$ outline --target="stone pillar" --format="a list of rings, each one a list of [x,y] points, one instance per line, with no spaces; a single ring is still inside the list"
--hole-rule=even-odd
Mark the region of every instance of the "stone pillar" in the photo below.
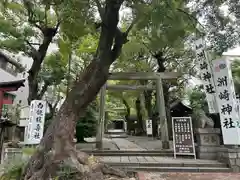
[[[161,135],[162,144],[162,148],[165,149],[169,149],[169,140],[168,129],[166,113],[165,107],[164,92],[163,94],[162,80],[160,76],[156,81],[156,99],[158,111],[160,119],[160,122],[158,122],[158,125],[160,125],[160,129],[159,130],[158,128],[158,135]],[[160,132],[159,131],[160,130]]]
[[[209,159],[214,160],[218,159],[218,157],[217,153],[219,152],[220,144],[220,129],[214,128],[197,128],[199,129],[195,129],[195,133],[197,142],[196,152],[197,156],[197,158],[202,159]]]
[[[101,89],[100,94],[100,108],[99,117],[97,133],[96,140],[96,148],[100,150],[103,149],[103,143],[104,131],[105,127],[104,129],[105,115],[105,101],[106,89],[106,85],[105,83]]]
[[[223,163],[225,163],[231,168],[233,172],[239,173],[240,171],[240,147],[232,148],[223,147],[223,149],[222,147],[218,153],[218,160]]]

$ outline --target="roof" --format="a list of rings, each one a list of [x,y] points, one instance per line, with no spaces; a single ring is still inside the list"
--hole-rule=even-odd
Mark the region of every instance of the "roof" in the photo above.
[[[20,79],[18,78],[10,73],[9,73],[6,71],[0,68],[0,82],[6,82],[18,80]]]
[[[8,62],[13,65],[21,72],[25,71],[24,67],[19,63],[14,60],[2,52],[0,50],[0,57],[2,57]]]
[[[186,109],[191,110],[193,109],[189,106],[187,105],[185,105],[187,104],[183,102],[185,101],[178,100],[174,101],[174,102],[170,104],[170,107],[171,109],[175,108],[180,105],[180,106],[184,106]]]
[[[16,87],[17,89],[21,87],[22,86],[24,86],[25,79],[21,79],[21,80],[10,81],[6,82],[0,82],[0,88],[5,88]]]
[[[9,120],[4,118],[0,118],[0,124],[5,127],[11,127],[17,125],[15,123]]]

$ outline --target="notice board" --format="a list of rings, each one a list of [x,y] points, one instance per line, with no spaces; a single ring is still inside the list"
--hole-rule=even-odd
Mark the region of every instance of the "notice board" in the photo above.
[[[191,117],[173,117],[172,120],[173,139],[174,155],[175,159],[176,157],[176,155],[192,155],[196,160],[196,155],[195,151],[194,140],[193,134],[192,121]]]

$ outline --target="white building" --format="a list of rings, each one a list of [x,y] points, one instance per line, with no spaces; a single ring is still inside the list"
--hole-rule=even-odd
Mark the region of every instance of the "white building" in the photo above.
[[[22,107],[28,105],[27,99],[28,95],[28,85],[26,68],[26,64],[22,64],[19,59],[18,57],[15,59],[14,59],[8,55],[5,54],[7,53],[0,52],[0,82],[14,81],[22,79],[26,79],[25,84],[24,82],[24,87],[19,88],[18,91],[12,92],[10,93],[16,95],[14,103],[20,103]]]

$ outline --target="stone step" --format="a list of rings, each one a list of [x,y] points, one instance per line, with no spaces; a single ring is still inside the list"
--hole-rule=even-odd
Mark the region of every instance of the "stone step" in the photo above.
[[[103,134],[128,134],[124,131],[108,131]]]
[[[108,138],[126,138],[129,136],[126,134],[106,134],[105,137]]]
[[[142,151],[138,151],[134,150],[130,151],[118,150],[120,151],[103,150],[102,151],[98,150],[82,150],[85,152],[89,154],[91,154],[97,156],[164,156],[173,157],[173,151]]]
[[[183,172],[200,173],[208,173],[212,172],[217,173],[225,173],[232,172],[230,168],[210,167],[157,167],[139,166],[124,166],[126,167],[120,166],[114,166],[114,167],[125,170],[130,172],[135,171],[154,172]]]
[[[227,165],[223,163],[215,162],[207,163],[203,163],[185,162],[184,163],[178,162],[158,162],[113,162],[103,161],[106,163],[111,166],[118,167],[150,167],[154,168],[158,167],[159,168],[161,167],[166,168],[168,167],[183,168],[181,167],[186,168],[184,167],[189,168],[227,168]]]

